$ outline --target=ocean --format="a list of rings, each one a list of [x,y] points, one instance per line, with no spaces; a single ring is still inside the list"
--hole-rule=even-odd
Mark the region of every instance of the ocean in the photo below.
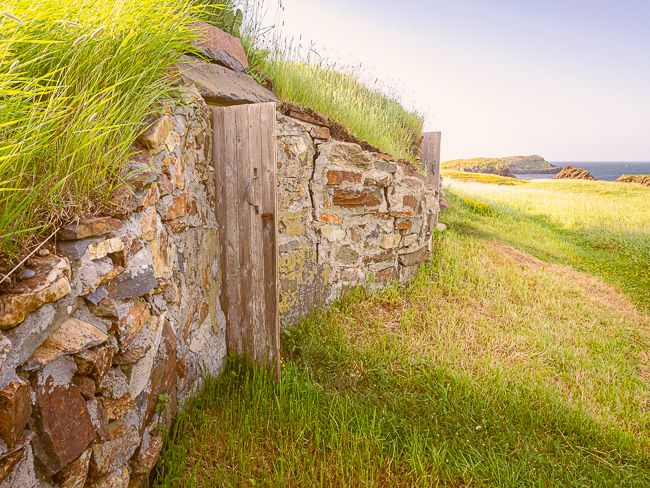
[[[650,174],[650,162],[562,162],[552,161],[551,163],[557,166],[562,167],[568,165],[572,165],[589,171],[596,179],[606,181],[613,181],[623,174]],[[543,174],[517,174],[516,176],[521,179],[538,179],[551,178],[555,175]]]

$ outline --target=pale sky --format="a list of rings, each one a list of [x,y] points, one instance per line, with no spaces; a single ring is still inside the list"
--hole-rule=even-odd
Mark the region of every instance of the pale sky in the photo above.
[[[539,154],[554,161],[650,161],[650,0],[539,0],[454,0],[444,1],[404,0],[282,0],[284,11],[280,17],[284,23],[283,34],[307,44],[312,42],[329,58],[348,64],[362,63],[365,70],[394,86],[407,104],[426,114],[426,130],[443,131],[442,159],[470,157]],[[266,0],[268,6],[267,23],[274,20],[273,6],[279,0]]]

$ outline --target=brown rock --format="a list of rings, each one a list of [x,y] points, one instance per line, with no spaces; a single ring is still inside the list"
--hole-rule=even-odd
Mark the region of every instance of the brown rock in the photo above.
[[[592,180],[596,180],[588,171],[574,166],[569,165],[564,167],[561,171],[554,176],[553,179],[569,179]]]
[[[141,330],[128,344],[117,353],[113,359],[114,365],[123,365],[135,363],[146,355],[149,350],[153,347],[156,337],[156,332],[159,320],[157,316],[152,316]]]
[[[105,345],[82,351],[74,356],[74,360],[77,367],[77,372],[82,375],[92,376],[98,382],[109,370],[115,350],[111,344],[103,344]]]
[[[150,378],[150,388],[149,393],[146,398],[146,407],[145,411],[144,422],[148,423],[151,419],[159,400],[163,395],[167,395],[171,403],[165,411],[163,416],[166,427],[170,424],[177,407],[176,384],[177,379],[176,366],[177,357],[176,352],[176,337],[168,321],[164,321],[162,339]]]
[[[207,63],[199,59],[183,56],[178,67],[184,82],[196,84],[202,97],[209,103],[227,105],[253,103],[278,102],[277,98],[272,92],[258,84],[254,79],[245,73],[237,72],[216,64]]]
[[[98,217],[81,221],[80,224],[63,227],[57,234],[57,238],[61,240],[76,240],[101,236],[105,234],[119,230],[123,224],[120,220],[110,217]]]
[[[116,334],[122,348],[126,347],[131,341],[151,319],[151,314],[149,305],[143,301],[135,301],[128,304],[128,312],[118,319]]]
[[[388,185],[390,181],[391,180],[387,177],[383,177],[385,178],[366,178],[364,181],[364,185],[367,186],[377,186],[384,187]]]
[[[86,449],[77,459],[66,466],[61,472],[57,474],[56,479],[61,488],[83,488],[87,479],[91,454],[92,453],[91,449]]]
[[[146,209],[156,204],[160,197],[160,189],[158,183],[153,183],[144,193],[141,200],[139,204],[139,209]]]
[[[130,488],[130,474],[126,465],[119,468],[113,472],[107,475],[89,482],[86,486],[88,488]]]
[[[154,121],[138,139],[138,142],[143,146],[149,149],[155,149],[162,145],[173,126],[173,118],[168,115],[163,115]]]
[[[25,370],[30,371],[42,368],[46,364],[63,355],[72,355],[81,351],[98,345],[106,341],[108,336],[93,325],[87,322],[73,318],[71,318],[62,323],[32,355],[24,367]]]
[[[27,315],[45,304],[57,301],[72,292],[68,279],[70,270],[67,260],[52,255],[44,257],[35,257],[31,259],[32,269],[37,273],[34,277],[20,282],[6,293],[0,296],[0,330],[12,329],[24,321]]]
[[[96,384],[94,379],[88,376],[75,375],[72,380],[72,384],[79,388],[82,395],[85,400],[90,400],[94,398],[96,390]]]
[[[327,185],[339,185],[343,182],[360,183],[361,181],[361,174],[353,172],[347,171],[341,171],[331,170],[327,172]]]
[[[358,207],[368,207],[379,206],[381,203],[381,195],[371,190],[367,189],[360,191],[355,191],[336,189],[333,196],[333,203],[335,206],[351,208]]]
[[[328,223],[337,224],[337,225],[342,223],[342,219],[338,216],[334,214],[330,213],[322,213],[320,216],[319,221]]]
[[[140,437],[136,428],[125,421],[120,420],[109,423],[109,437],[107,441],[94,443],[92,447],[91,466],[91,472],[94,477],[104,476],[118,469],[122,466],[126,464],[135,452],[140,442]]]
[[[120,398],[100,397],[100,401],[106,413],[107,418],[109,421],[121,419],[130,411],[135,410],[135,405],[129,393],[128,392]]]
[[[405,254],[400,256],[399,261],[402,266],[408,267],[417,265],[427,261],[431,258],[431,254],[429,250],[425,247],[410,254]]]
[[[151,241],[156,238],[157,230],[157,215],[154,209],[150,209],[150,211],[143,212],[140,218],[141,234],[142,239],[146,241]]]
[[[185,187],[184,170],[185,166],[184,164],[182,155],[177,157],[173,156],[169,156],[163,159],[163,169],[167,175],[169,175],[172,186],[177,189],[181,190]]]
[[[403,198],[403,206],[411,208],[415,212],[419,212],[421,208],[420,201],[417,197],[410,195],[405,195]]]
[[[413,221],[410,219],[396,219],[395,224],[395,229],[398,230],[408,230],[412,228],[413,226]]]
[[[387,261],[393,259],[395,254],[393,250],[386,250],[386,251],[376,254],[369,256],[364,257],[363,261],[365,265],[366,264],[377,263]]]
[[[377,272],[376,277],[378,282],[384,283],[396,280],[399,278],[398,270],[394,267],[389,267],[381,270]]]
[[[15,469],[18,465],[24,458],[26,453],[25,450],[20,450],[12,451],[0,457],[0,483],[6,479]]]
[[[34,461],[33,450],[29,444],[34,437],[33,433],[26,433],[21,440],[19,446],[4,453],[0,458],[0,487],[5,488],[34,488],[40,485],[36,478],[36,474],[34,468]]]
[[[7,447],[12,448],[20,441],[26,425],[31,415],[32,408],[29,390],[30,392],[29,384],[21,380],[17,380],[9,383],[5,388],[0,391],[0,437]]]
[[[191,214],[195,212],[195,206],[188,201],[187,194],[183,194],[178,196],[169,197],[161,202],[161,216],[164,222],[177,219]]]
[[[232,70],[243,72],[247,70],[249,66],[247,57],[244,49],[239,39],[205,22],[194,22],[189,25],[200,33],[198,37],[194,42],[194,47],[212,61]]]
[[[326,141],[331,139],[331,133],[329,127],[328,127],[318,125],[310,129],[310,133],[313,139],[324,140]]]
[[[152,432],[148,429],[145,433],[141,444],[130,462],[131,470],[132,474],[142,474],[147,475],[153,470],[158,460],[163,444],[162,436],[156,431]]]
[[[95,438],[95,431],[89,414],[79,388],[71,385],[67,387],[47,385],[36,394],[36,412],[34,428],[38,435],[34,442],[35,453],[50,476],[57,473],[61,468],[77,458]]]
[[[647,186],[650,186],[650,175],[622,175],[614,181],[624,183],[634,183]]]
[[[107,413],[104,409],[103,405],[99,398],[95,397],[86,402],[86,406],[88,410],[96,434],[96,438],[100,441],[104,441],[108,440],[109,436],[108,426],[109,422]]]

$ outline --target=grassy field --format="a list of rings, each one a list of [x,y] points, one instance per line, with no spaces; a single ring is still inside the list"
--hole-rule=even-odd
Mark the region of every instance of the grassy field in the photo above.
[[[484,178],[479,176],[470,181],[447,178],[447,187],[459,206],[470,208],[484,206],[476,218],[450,222],[468,233],[505,242],[547,261],[566,264],[576,269],[592,273],[621,288],[641,308],[650,311],[650,188],[635,184],[568,180],[534,180],[513,186],[480,183]]]
[[[554,251],[573,252],[590,243],[581,233],[595,232],[598,219],[585,216],[580,223],[562,221],[572,214],[559,203],[543,217],[537,214],[549,206],[534,207],[530,215],[514,208],[524,203],[514,196],[500,206],[483,203],[477,190],[453,183],[450,191],[474,196],[450,196],[452,207],[441,217],[450,230],[434,238],[434,260],[406,287],[394,286],[375,296],[359,292],[283,333],[283,381],[275,386],[267,375],[233,362],[219,379],[208,381],[204,394],[192,401],[177,422],[160,463],[155,486],[500,486],[646,487],[650,482],[649,363],[650,332],[648,315],[629,301],[644,303],[642,289],[626,287],[627,296],[598,277],[561,264]],[[501,187],[511,193],[537,186],[576,207],[587,197],[573,198],[573,186],[553,187],[541,182]],[[613,234],[625,225],[605,216],[602,231]],[[546,251],[549,263],[509,246],[508,242],[521,249]],[[592,198],[608,198],[604,186]],[[597,256],[588,249],[585,260]],[[577,239],[565,246],[567,235]]]
[[[301,106],[311,108],[343,124],[355,136],[398,158],[414,161],[419,158],[419,147],[422,135],[423,119],[421,115],[406,110],[396,101],[382,93],[371,89],[361,84],[355,76],[332,69],[323,68],[312,64],[288,61],[275,57],[267,60],[261,67],[264,74],[269,77],[276,92],[281,100],[288,100]]]

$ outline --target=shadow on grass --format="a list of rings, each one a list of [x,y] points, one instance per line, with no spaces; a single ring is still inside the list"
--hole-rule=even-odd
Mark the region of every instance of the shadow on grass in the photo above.
[[[424,361],[415,363],[353,346],[323,321],[325,315],[315,315],[282,338],[289,361],[278,386],[265,373],[233,360],[219,380],[208,379],[204,393],[187,406],[171,433],[158,470],[155,486],[374,486],[466,486],[472,482],[494,486],[646,486],[650,475],[650,460],[639,445],[626,433],[604,428],[583,412],[567,407],[560,395],[509,382],[507,371],[497,370],[482,378],[472,378]]]

